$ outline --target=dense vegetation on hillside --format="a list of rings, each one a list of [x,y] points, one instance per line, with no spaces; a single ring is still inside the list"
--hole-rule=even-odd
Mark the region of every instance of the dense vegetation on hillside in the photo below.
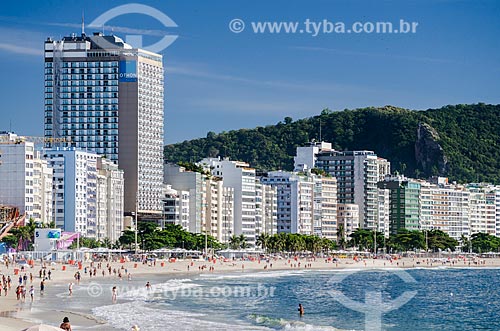
[[[424,177],[432,175],[443,175],[460,182],[486,181],[500,184],[500,105],[473,104],[451,106],[423,111],[415,111],[389,106],[378,108],[371,107],[362,109],[338,111],[323,110],[320,115],[295,121],[288,117],[275,125],[250,129],[235,130],[218,134],[209,131],[207,137],[165,146],[165,158],[167,162],[195,162],[207,156],[214,157],[218,156],[245,161],[260,170],[284,169],[290,171],[293,167],[293,158],[297,146],[304,146],[313,139],[319,142],[321,130],[322,140],[331,142],[336,150],[373,150],[380,156],[391,161],[392,169],[413,177]],[[439,159],[430,159],[425,166],[414,151],[417,140],[417,129],[421,123],[427,124],[436,134],[435,142],[445,155]],[[445,168],[438,166],[440,162],[446,164]]]

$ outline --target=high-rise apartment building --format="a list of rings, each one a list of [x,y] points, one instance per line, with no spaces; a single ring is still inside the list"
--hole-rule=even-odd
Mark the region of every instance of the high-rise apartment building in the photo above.
[[[52,187],[53,201],[52,209],[56,226],[68,232],[78,232],[83,236],[100,240],[107,238],[114,243],[121,235],[124,228],[123,209],[124,186],[123,179],[123,171],[114,163],[95,153],[83,151],[75,148],[55,148],[44,150],[44,156],[53,171]]]
[[[204,183],[206,179],[206,176],[198,172],[188,171],[183,167],[172,164],[165,164],[164,169],[164,180],[166,184],[171,185],[172,189],[189,192],[189,217],[188,226],[186,230],[193,233],[202,233],[202,225],[204,224],[206,215],[206,186]]]
[[[496,230],[496,217],[495,194],[491,188],[484,185],[474,184],[467,185],[467,189],[470,193],[469,198],[469,212],[470,232],[471,234],[478,233],[487,233],[491,235],[497,235]]]
[[[256,235],[264,233],[272,235],[277,233],[277,188],[270,185],[263,184],[260,179],[256,179],[255,185],[256,193]]]
[[[124,180],[123,171],[117,167],[118,165],[107,159],[101,157],[97,159],[97,206],[96,225],[97,239],[100,240],[107,238],[114,244],[122,234],[124,227]]]
[[[0,204],[7,205],[11,205],[19,208],[20,213],[26,215],[26,220],[32,218],[37,222],[41,221],[34,212],[35,197],[34,196],[35,164],[34,159],[36,155],[33,142],[21,141],[17,135],[13,133],[3,132],[0,134],[1,138],[0,151]]]
[[[337,180],[333,177],[329,177],[315,176],[314,179],[315,184],[314,193],[314,234],[324,237],[331,240],[337,240]]]
[[[376,231],[384,234],[384,237],[388,238],[390,234],[390,191],[386,189],[378,189],[378,205],[377,216],[378,218]]]
[[[164,205],[162,221],[159,224],[162,228],[169,224],[180,225],[185,231],[189,231],[189,204],[190,198],[189,191],[177,190],[171,187],[173,185],[165,185],[164,190],[164,194],[163,203]]]
[[[223,180],[220,176],[212,176],[192,171],[188,171],[183,167],[171,164],[165,164],[165,182],[169,189],[165,198],[165,213],[164,218],[171,219],[178,216],[179,212],[175,209],[177,205],[181,203],[179,196],[187,196],[187,218],[184,222],[184,214],[182,214],[183,219],[182,224],[187,231],[195,233],[206,233],[212,236],[219,241],[225,243],[235,234],[234,216],[235,212],[234,207],[235,191],[234,187],[226,186]],[[183,198],[182,205],[186,204]]]
[[[390,232],[395,235],[400,229],[415,230],[420,230],[420,182],[406,178],[402,176],[387,176],[386,179],[378,184],[380,189],[385,189],[389,190],[390,210]]]
[[[316,175],[308,171],[302,172],[271,171],[261,178],[261,182],[276,189],[277,197],[277,232],[295,233],[325,237],[329,239],[336,239],[337,227],[337,207],[336,194],[337,190],[335,178]]]
[[[97,159],[100,157],[96,154],[83,151],[73,148],[55,149],[44,150],[44,156],[53,170],[53,210],[56,226],[70,232],[77,232],[86,237],[97,238]]]
[[[206,188],[206,218],[202,225],[203,230],[220,242],[227,243],[234,233],[234,189],[223,185],[224,183],[220,177],[215,177],[211,178],[206,178],[205,182]]]
[[[314,175],[300,175],[296,173],[281,171],[272,171],[267,173],[267,176],[261,178],[261,182],[277,188],[277,221],[278,233],[294,233],[310,235],[314,234],[314,194],[315,184],[313,179]]]
[[[359,228],[359,206],[355,204],[343,204],[339,203],[337,206],[337,220],[339,232],[339,236],[343,236],[343,241],[346,242],[349,240],[349,236]],[[342,238],[336,238],[340,242]]]
[[[251,246],[254,246],[256,241],[256,204],[255,181],[256,177],[255,173],[255,169],[250,167],[248,163],[239,161],[223,160],[216,158],[206,158],[201,161],[200,164],[210,170],[213,176],[221,177],[223,181],[223,186],[234,188],[234,234],[238,236],[242,234],[246,237],[246,242]]]
[[[116,36],[106,36],[101,33],[95,33],[88,36],[83,33],[79,36],[74,35],[57,40],[47,39],[45,43],[45,106],[44,135],[48,138],[66,138],[71,141],[61,143],[60,147],[73,147],[95,152],[106,157],[119,165],[124,171],[125,192],[124,203],[124,212],[134,212],[137,206],[139,213],[161,213],[162,208],[163,178],[163,123],[164,113],[163,100],[164,86],[162,56],[142,49],[135,49]],[[53,147],[49,140],[45,147]]]
[[[447,178],[440,177],[431,179],[430,184],[426,182],[421,181],[421,197],[421,224],[420,229],[427,230],[437,229],[449,234],[453,239],[460,240],[462,235],[467,237],[471,234],[470,211],[470,192],[460,185],[448,184]],[[429,207],[429,202],[431,205],[430,209],[431,211],[430,223],[428,213]],[[428,194],[430,190],[430,202]]]
[[[320,143],[313,143],[308,147],[298,147],[295,159],[295,170],[303,169],[320,168],[337,179],[337,198],[339,203],[346,204],[357,204],[359,207],[359,218],[360,227],[372,230],[380,228],[378,223],[379,218],[378,214],[379,194],[377,186],[377,182],[390,172],[390,162],[385,159],[379,157],[372,151],[338,151],[331,149],[331,144],[322,142]]]
[[[33,194],[34,198],[33,207],[33,219],[38,220],[42,223],[48,224],[53,221],[53,207],[52,202],[53,196],[52,192],[53,170],[48,164],[46,160],[41,158],[42,156],[40,151],[35,151],[35,156],[33,160],[34,167],[33,172]]]

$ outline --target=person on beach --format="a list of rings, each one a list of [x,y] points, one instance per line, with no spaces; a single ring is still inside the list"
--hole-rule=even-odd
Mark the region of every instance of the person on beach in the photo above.
[[[301,303],[299,303],[298,311],[300,316],[302,317],[304,314],[304,309]]]
[[[115,303],[117,299],[117,288],[115,285],[112,289],[112,302]]]
[[[34,300],[34,287],[35,286],[31,285],[29,292],[31,300],[32,303]]]
[[[68,317],[64,317],[63,320],[63,321],[59,327],[60,329],[68,331],[72,331],[72,330],[69,319]]]
[[[44,290],[45,286],[45,281],[42,279],[40,283],[40,295],[43,295]]]
[[[149,281],[148,281],[146,285],[146,289],[149,290],[151,289],[151,285]]]
[[[69,288],[69,296],[72,296],[73,290],[73,284],[71,281],[69,284],[68,290]]]

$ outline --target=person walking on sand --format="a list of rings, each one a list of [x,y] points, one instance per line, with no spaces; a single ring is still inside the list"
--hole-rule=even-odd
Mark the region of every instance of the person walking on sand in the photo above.
[[[72,296],[73,290],[73,283],[71,282],[70,281],[68,289],[69,291],[69,296]]]
[[[300,302],[299,304],[298,311],[301,318],[304,314],[304,309],[302,304]]]
[[[34,300],[34,287],[35,286],[31,285],[29,292],[31,300],[32,303]]]
[[[60,324],[59,328],[66,331],[72,331],[72,330],[69,319],[68,317],[64,317],[63,320],[64,321]]]

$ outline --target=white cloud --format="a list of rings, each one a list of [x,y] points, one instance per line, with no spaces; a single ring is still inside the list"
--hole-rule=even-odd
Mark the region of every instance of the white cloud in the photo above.
[[[360,85],[353,85],[338,83],[332,83],[331,81],[323,83],[321,82],[303,82],[299,83],[280,80],[270,80],[265,78],[261,79],[255,79],[220,73],[216,73],[212,71],[200,68],[201,66],[197,64],[191,64],[189,65],[168,65],[164,67],[167,75],[172,74],[180,75],[189,77],[206,79],[211,80],[224,81],[240,83],[266,88],[273,88],[285,90],[291,90],[312,91],[317,92],[321,91],[328,92],[338,92],[355,91],[360,92],[375,91],[373,87],[368,88]]]
[[[344,55],[357,56],[379,57],[383,57],[399,59],[415,61],[429,62],[442,63],[459,63],[453,60],[438,58],[422,57],[401,55],[390,53],[379,53],[356,51],[342,50],[338,49],[321,47],[303,46],[295,46],[290,48],[292,49],[306,51],[331,53]]]
[[[97,26],[89,24],[84,27],[91,29],[102,31],[103,29],[107,32],[120,32],[141,35],[157,36],[161,36],[170,35],[167,31],[152,29],[142,29],[134,28],[119,26],[106,25],[102,26]],[[68,23],[45,23],[48,25],[55,26],[76,28],[80,29],[82,24]]]
[[[34,48],[21,46],[12,44],[4,43],[0,43],[0,49],[6,51],[13,53],[27,55],[43,56],[43,50],[40,48]]]

